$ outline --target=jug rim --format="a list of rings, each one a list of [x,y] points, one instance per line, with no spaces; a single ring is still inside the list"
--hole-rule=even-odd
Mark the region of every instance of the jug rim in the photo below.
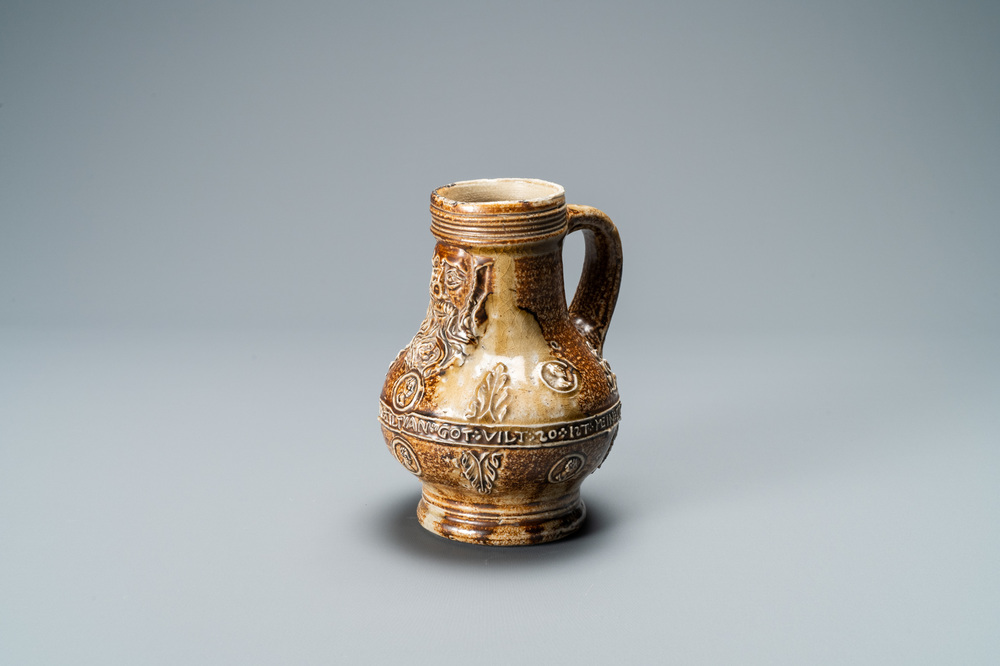
[[[510,208],[512,204],[532,207],[557,205],[565,201],[565,190],[561,185],[540,179],[528,178],[490,178],[460,181],[439,187],[432,192],[432,202],[442,207],[454,209],[464,209],[481,214],[494,205]]]
[[[495,178],[460,181],[439,187],[431,193],[432,233],[441,240],[470,244],[501,244],[533,242],[564,234],[567,227],[565,192],[561,185],[544,180],[528,178]]]

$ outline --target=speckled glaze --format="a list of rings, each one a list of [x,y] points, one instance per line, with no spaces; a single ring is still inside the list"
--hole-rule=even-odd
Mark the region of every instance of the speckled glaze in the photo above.
[[[431,196],[432,232],[437,240],[432,262],[429,311],[417,334],[390,365],[380,399],[379,422],[391,454],[423,483],[417,514],[422,526],[435,533],[456,540],[493,545],[526,545],[563,538],[580,527],[586,514],[579,487],[605,460],[617,434],[621,411],[616,378],[603,354],[603,343],[618,295],[622,265],[621,243],[615,225],[596,208],[566,204],[562,186],[533,179],[493,179],[459,182],[436,189]],[[582,230],[586,245],[583,273],[572,304],[567,308],[563,289],[562,244],[566,234]]]

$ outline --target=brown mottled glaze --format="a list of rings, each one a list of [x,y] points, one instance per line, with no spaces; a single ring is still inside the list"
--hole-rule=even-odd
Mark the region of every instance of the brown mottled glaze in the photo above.
[[[562,186],[530,179],[497,179],[459,182],[435,190],[431,197],[432,232],[438,240],[433,257],[429,310],[417,334],[390,366],[381,395],[379,418],[390,453],[424,485],[417,513],[423,527],[451,539],[490,545],[525,545],[563,538],[580,527],[586,514],[579,490],[583,480],[605,461],[617,433],[621,409],[615,376],[601,353],[620,285],[622,258],[619,234],[610,219],[597,209],[566,204]],[[567,307],[563,289],[562,246],[566,234],[582,230],[586,245],[583,274],[571,306]]]

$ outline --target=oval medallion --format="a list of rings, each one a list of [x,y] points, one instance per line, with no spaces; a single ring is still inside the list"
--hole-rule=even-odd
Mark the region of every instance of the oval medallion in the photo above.
[[[548,474],[548,480],[552,483],[560,483],[574,479],[582,473],[586,462],[586,456],[581,453],[573,453],[565,456],[555,463]]]
[[[423,395],[423,379],[417,371],[410,371],[399,377],[393,386],[392,393],[392,398],[393,406],[398,410],[403,412],[408,411],[414,407]]]
[[[558,393],[571,393],[577,390],[579,384],[578,373],[574,367],[567,361],[560,359],[542,363],[539,370],[539,375],[541,379],[549,388]]]
[[[416,475],[420,475],[421,471],[421,467],[415,453],[409,443],[405,440],[401,438],[395,438],[393,441],[393,452],[402,465],[408,470]]]

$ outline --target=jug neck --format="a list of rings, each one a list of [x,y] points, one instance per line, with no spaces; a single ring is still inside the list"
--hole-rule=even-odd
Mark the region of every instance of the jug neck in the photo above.
[[[452,309],[467,313],[469,325],[476,319],[482,324],[485,311],[482,307],[487,296],[513,307],[527,310],[537,319],[563,319],[568,317],[564,288],[562,253],[563,235],[545,241],[512,245],[475,246],[438,242],[433,256],[430,286],[431,307],[443,310]],[[493,307],[490,313],[491,319],[501,319],[509,313],[507,308]]]

